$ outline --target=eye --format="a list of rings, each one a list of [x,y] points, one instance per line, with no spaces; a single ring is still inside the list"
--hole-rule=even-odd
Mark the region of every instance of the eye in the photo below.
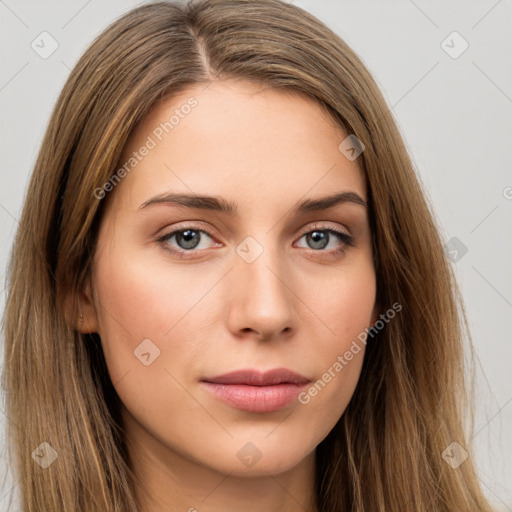
[[[347,247],[351,247],[355,246],[354,238],[343,231],[329,227],[315,225],[313,230],[308,231],[302,235],[301,239],[305,238],[306,242],[313,252],[327,253],[332,255],[336,255],[345,251]],[[329,247],[328,246],[334,244],[334,248],[332,247],[328,250],[323,250]]]
[[[208,244],[205,246],[205,239],[213,240],[213,238],[205,231],[195,226],[188,226],[182,229],[177,229],[165,234],[156,241],[161,243],[164,249],[174,254],[180,254],[183,259],[184,252],[192,252],[195,250],[203,250],[208,249]]]
[[[211,246],[207,240],[214,241],[214,238],[206,231],[194,225],[187,225],[180,229],[175,229],[158,238],[157,241],[164,249],[174,255],[179,255],[180,258],[188,258],[195,257],[194,252],[208,250]],[[335,256],[339,254],[344,253],[347,247],[352,247],[356,245],[353,237],[342,231],[331,226],[314,225],[312,230],[307,231],[301,236],[299,240],[305,239],[310,249],[309,253],[316,253],[320,256]],[[215,242],[216,246],[223,245]],[[329,248],[329,245],[334,246]]]

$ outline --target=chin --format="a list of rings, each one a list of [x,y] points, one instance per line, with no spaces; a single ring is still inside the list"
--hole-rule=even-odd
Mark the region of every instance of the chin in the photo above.
[[[215,449],[208,453],[208,460],[197,461],[204,465],[209,466],[216,471],[239,477],[253,477],[273,475],[284,473],[296,467],[306,458],[314,455],[315,444],[307,451],[305,440],[299,439],[293,442],[288,437],[287,441],[276,436],[274,440],[269,440],[272,435],[251,441],[248,437],[243,440],[237,439],[231,440],[229,444],[216,444]]]

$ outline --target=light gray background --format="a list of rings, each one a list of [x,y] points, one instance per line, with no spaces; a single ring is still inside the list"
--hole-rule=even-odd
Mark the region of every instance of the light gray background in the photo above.
[[[461,1],[423,0],[330,0],[308,1],[295,0],[296,4],[319,17],[344,38],[360,56],[376,79],[393,111],[442,227],[444,241],[450,245],[454,236],[467,248],[467,253],[452,263],[462,288],[479,361],[477,414],[475,429],[475,456],[483,487],[496,510],[512,510],[512,346],[510,333],[512,329],[512,153],[512,0],[465,0]],[[0,0],[1,45],[0,50],[2,59],[0,85],[2,164],[0,194],[0,312],[5,304],[5,267],[29,177],[53,105],[72,67],[94,37],[123,12],[140,4],[130,0],[117,0],[108,2],[76,0],[28,1]],[[5,463],[5,442],[0,441],[0,510],[7,510],[6,494],[16,487]],[[45,30],[58,42],[58,49],[45,60],[31,48],[31,42],[40,40]],[[470,46],[458,56],[464,42],[453,35],[443,42],[455,30]],[[0,431],[8,420],[0,403]]]

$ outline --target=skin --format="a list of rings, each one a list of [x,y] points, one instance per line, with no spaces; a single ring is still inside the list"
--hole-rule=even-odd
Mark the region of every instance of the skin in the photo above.
[[[133,133],[120,160],[124,162],[143,145],[153,130],[193,95],[199,103],[110,193],[102,222],[90,280],[81,300],[84,321],[81,330],[99,332],[109,373],[123,405],[122,415],[132,467],[142,483],[135,490],[144,512],[177,511],[314,511],[314,450],[341,417],[357,385],[365,347],[306,405],[296,401],[278,411],[262,413],[241,411],[215,398],[200,382],[200,378],[248,368],[264,371],[283,366],[316,381],[347,351],[355,338],[378,318],[370,226],[367,207],[348,203],[298,216],[289,213],[298,201],[350,190],[367,200],[365,177],[357,162],[348,160],[337,147],[347,137],[314,100],[295,92],[270,90],[254,84],[228,81],[193,86],[173,98],[160,101]],[[168,191],[219,196],[238,204],[239,218],[222,213],[167,204],[138,208],[148,199]],[[306,234],[335,228],[353,236],[356,244],[337,254],[333,252],[345,244],[332,233],[326,247],[318,249]],[[176,228],[198,230],[199,247],[190,250],[175,237],[159,243],[156,239]],[[145,338],[159,348],[161,354],[146,367],[133,353]],[[250,264],[235,249],[250,235],[264,251]],[[236,455],[248,442],[250,454],[262,456],[251,468]],[[186,253],[182,258],[165,250],[166,246]],[[150,501],[142,492],[142,485],[154,497]]]

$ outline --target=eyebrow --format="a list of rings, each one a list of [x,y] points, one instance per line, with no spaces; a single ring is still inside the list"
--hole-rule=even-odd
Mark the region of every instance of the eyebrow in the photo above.
[[[154,197],[144,202],[138,209],[140,210],[151,205],[162,204],[167,204],[213,211],[225,214],[231,216],[239,216],[238,209],[236,203],[227,200],[221,197],[204,195],[194,195],[178,193],[166,193]],[[307,199],[301,202],[297,203],[293,209],[292,214],[299,215],[307,213],[312,211],[325,210],[340,204],[354,204],[367,207],[367,204],[360,195],[352,191],[343,191],[332,195],[324,197],[312,199]]]

